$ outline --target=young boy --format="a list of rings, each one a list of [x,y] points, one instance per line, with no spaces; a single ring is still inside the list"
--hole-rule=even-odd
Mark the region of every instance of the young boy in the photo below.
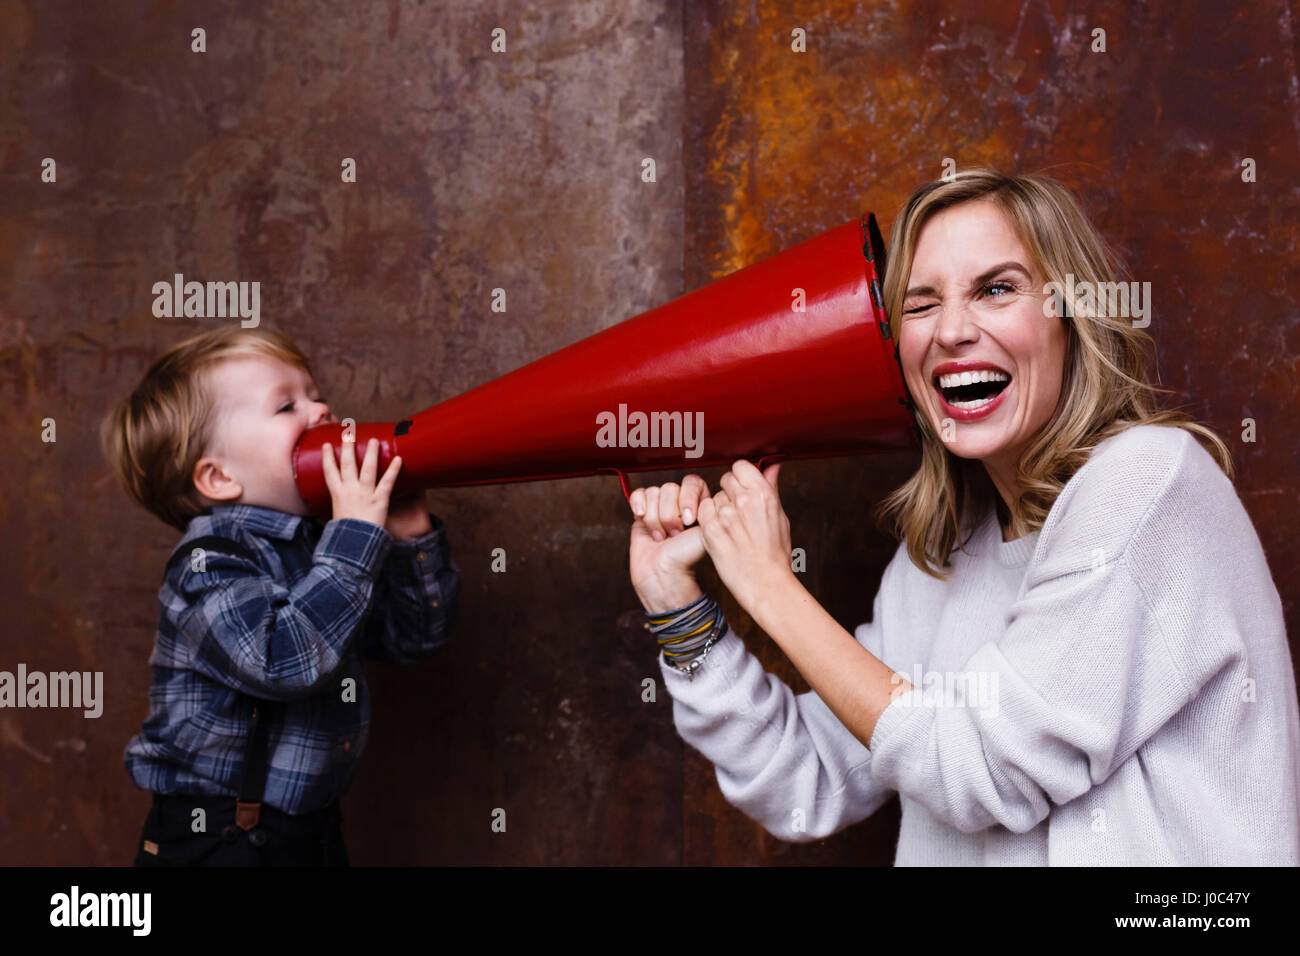
[[[421,498],[388,503],[400,458],[376,481],[377,446],[370,442],[359,470],[350,440],[336,453],[326,444],[324,465],[333,518],[322,526],[298,495],[292,474],[291,451],[307,428],[335,419],[315,385],[307,359],[285,336],[270,330],[234,327],[210,331],[181,342],[156,360],[133,391],[104,421],[103,447],[124,488],[141,505],[184,534],[163,577],[159,627],[151,657],[150,715],[125,750],[126,769],[137,786],[154,792],[135,865],[347,865],[338,805],[364,748],[371,714],[362,656],[408,665],[447,643],[457,614],[460,580],[440,518],[425,512]]]

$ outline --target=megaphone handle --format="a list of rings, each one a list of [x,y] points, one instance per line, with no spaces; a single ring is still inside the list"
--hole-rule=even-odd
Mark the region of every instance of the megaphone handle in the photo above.
[[[614,473],[619,479],[621,489],[626,502],[630,499],[630,491],[627,481],[626,473],[616,467],[598,468],[597,473]],[[761,456],[756,464],[760,472],[769,464],[787,459],[787,455],[778,452]]]
[[[621,469],[615,468],[598,468],[597,472],[609,472],[617,475],[619,479],[622,492],[626,501],[630,500],[630,490],[628,486],[626,475]]]

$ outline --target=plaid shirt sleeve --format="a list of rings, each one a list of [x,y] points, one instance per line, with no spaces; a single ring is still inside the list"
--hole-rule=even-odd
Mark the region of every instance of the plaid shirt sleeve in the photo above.
[[[201,572],[186,565],[177,583],[177,591],[190,604],[177,620],[178,640],[188,658],[184,665],[225,686],[267,700],[289,700],[309,696],[325,688],[344,661],[349,641],[359,632],[371,600],[375,581],[393,542],[386,530],[372,523],[355,519],[339,519],[328,522],[314,553],[312,568],[291,587],[286,587],[254,563],[233,555],[210,553]]]
[[[460,570],[450,557],[445,526],[437,516],[430,513],[431,530],[420,537],[407,541],[394,540],[377,582],[375,596],[363,635],[363,652],[366,657],[402,665],[414,663],[430,655],[449,641],[458,612],[460,585]]]

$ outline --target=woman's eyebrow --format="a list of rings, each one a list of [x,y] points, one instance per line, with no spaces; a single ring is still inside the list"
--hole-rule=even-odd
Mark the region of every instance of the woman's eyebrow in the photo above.
[[[1030,278],[1028,270],[1017,261],[1007,261],[998,264],[983,272],[972,281],[971,286],[972,290],[978,289],[993,278],[1006,271],[1018,271],[1024,275],[1026,279]]]
[[[1017,261],[1007,261],[998,264],[988,269],[972,280],[971,289],[976,290],[1004,271],[1014,270],[1022,273],[1026,279],[1030,278],[1028,270]],[[936,290],[932,285],[911,287],[904,295],[905,299],[914,296],[937,295]]]

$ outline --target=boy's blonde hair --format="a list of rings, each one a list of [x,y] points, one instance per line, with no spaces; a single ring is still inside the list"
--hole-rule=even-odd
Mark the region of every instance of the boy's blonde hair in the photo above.
[[[216,328],[179,342],[153,362],[134,389],[101,421],[100,436],[102,452],[128,495],[167,524],[184,531],[190,519],[207,509],[192,480],[195,466],[204,455],[212,453],[218,417],[209,375],[218,363],[239,356],[259,355],[274,358],[313,375],[307,357],[284,335],[272,329],[233,327]]]
[[[981,462],[958,458],[948,450],[919,406],[914,416],[922,435],[922,464],[910,479],[881,502],[876,514],[900,540],[905,539],[911,561],[928,574],[946,581],[951,553],[967,541],[957,542],[967,518],[972,534],[979,518],[995,507],[1004,523],[1014,520],[1024,532],[1039,529],[1065,484],[1102,440],[1128,428],[1149,423],[1185,429],[1198,439],[1231,480],[1234,466],[1227,446],[1213,431],[1179,409],[1162,408],[1157,396],[1171,392],[1151,384],[1147,354],[1154,340],[1126,318],[1093,315],[1091,310],[1077,308],[1076,294],[1065,295],[1068,341],[1061,395],[1053,415],[1023,452],[1016,476],[1022,491],[1013,508],[1007,510]],[[1065,286],[1067,274],[1094,287],[1127,277],[1127,271],[1064,185],[1044,174],[1004,175],[988,168],[959,171],[954,180],[926,183],[914,192],[893,224],[882,294],[894,341],[898,341],[904,300],[915,250],[924,225],[938,212],[971,201],[992,201],[1006,216],[1047,281]]]

